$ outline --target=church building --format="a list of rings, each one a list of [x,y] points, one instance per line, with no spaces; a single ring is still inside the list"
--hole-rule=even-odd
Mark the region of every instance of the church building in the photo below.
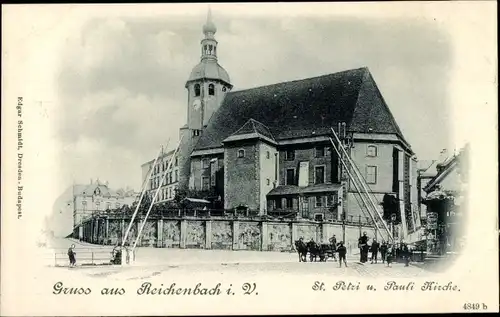
[[[225,209],[245,208],[259,215],[287,215],[320,221],[366,221],[368,216],[360,207],[358,195],[350,182],[341,160],[331,144],[332,128],[338,133],[346,150],[364,178],[374,196],[381,202],[385,194],[393,195],[399,200],[404,232],[413,231],[419,225],[417,209],[417,176],[416,159],[410,145],[403,135],[368,68],[351,69],[337,73],[243,90],[234,90],[228,72],[217,62],[218,43],[215,36],[217,30],[209,14],[203,29],[204,37],[201,41],[201,60],[193,69],[186,83],[187,93],[187,123],[180,130],[181,145],[178,153],[179,175],[177,187],[213,192],[223,203]]]

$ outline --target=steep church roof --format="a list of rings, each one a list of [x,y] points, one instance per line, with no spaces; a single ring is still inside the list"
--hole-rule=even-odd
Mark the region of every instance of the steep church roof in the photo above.
[[[330,127],[336,127],[339,122],[346,122],[348,132],[395,134],[404,141],[403,135],[384,100],[372,76],[367,68],[360,68],[312,78],[287,82],[245,90],[228,93],[217,112],[213,115],[194,150],[201,150],[221,147],[223,140],[244,126],[250,119],[254,119],[266,127],[276,140],[280,140],[330,134]]]

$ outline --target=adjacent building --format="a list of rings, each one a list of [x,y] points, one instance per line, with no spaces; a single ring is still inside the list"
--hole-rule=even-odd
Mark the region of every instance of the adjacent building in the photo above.
[[[143,165],[143,175],[154,169],[151,188],[166,188],[167,193],[161,196],[169,199],[168,186],[214,192],[223,202],[225,209],[245,208],[259,215],[273,214],[293,216],[318,220],[365,220],[369,217],[358,202],[358,196],[342,164],[343,159],[334,150],[330,141],[333,127],[339,135],[343,146],[379,203],[385,194],[393,195],[399,201],[403,223],[400,229],[405,234],[415,231],[420,225],[418,206],[416,157],[393,116],[368,68],[353,69],[337,73],[243,90],[234,91],[228,73],[218,62],[218,43],[215,38],[216,28],[209,13],[203,32],[200,61],[193,69],[185,85],[188,93],[187,122],[180,130],[180,146],[175,165],[173,183],[160,184],[155,175],[163,172],[164,159],[154,168],[151,161]]]
[[[467,210],[468,175],[469,165],[468,167],[469,146],[467,145],[456,155],[454,155],[443,162],[437,165],[437,172],[435,176],[431,178],[423,189],[426,194],[423,201],[427,208],[427,221],[426,225],[428,234],[427,238],[428,244],[427,249],[429,253],[442,254],[448,252],[459,251],[461,248],[461,239],[464,235],[463,232],[465,220],[465,216],[464,211]]]
[[[179,162],[178,157],[173,158],[174,150],[166,152],[162,152],[158,158],[156,166],[153,166],[155,159],[148,161],[141,166],[143,183],[146,187],[146,192],[151,198],[158,192],[155,202],[163,202],[173,200],[175,196],[179,181]],[[168,166],[171,160],[170,169]]]
[[[48,222],[51,226],[50,230],[53,231],[55,236],[67,236],[86,219],[96,213],[110,211],[121,207],[125,205],[131,206],[134,202],[138,200],[138,193],[131,189],[122,189],[114,190],[110,188],[108,182],[95,181],[91,180],[89,184],[76,184],[69,187],[55,202],[53,213]]]

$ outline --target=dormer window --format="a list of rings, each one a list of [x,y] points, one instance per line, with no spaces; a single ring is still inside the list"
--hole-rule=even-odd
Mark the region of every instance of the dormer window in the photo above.
[[[215,95],[215,89],[213,84],[209,84],[208,91],[209,95],[211,96]]]
[[[245,154],[245,150],[244,149],[240,149],[239,151],[238,149],[237,156],[239,158],[244,158]]]
[[[194,92],[195,96],[196,97],[200,96],[201,92],[200,86],[199,84],[195,84],[194,88]]]

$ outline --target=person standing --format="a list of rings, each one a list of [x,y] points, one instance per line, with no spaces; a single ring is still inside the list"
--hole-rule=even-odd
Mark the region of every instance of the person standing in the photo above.
[[[347,267],[346,256],[347,250],[343,243],[343,241],[341,241],[338,246],[337,250],[339,257],[339,267],[342,267],[342,262],[344,262],[345,267]]]
[[[388,247],[387,248],[387,243],[384,241],[383,241],[380,247],[381,258],[382,258],[383,263],[385,263],[387,251]]]
[[[330,238],[330,242],[332,251],[333,260],[336,261],[336,254],[335,256],[337,249],[337,240],[335,235],[334,235]]]
[[[409,266],[410,258],[410,252],[407,244],[405,243],[403,243],[401,249],[402,255],[404,259],[405,267],[407,267]]]
[[[368,243],[368,239],[369,239],[366,232],[364,232],[362,236],[358,239],[358,244],[360,251],[360,262],[363,263],[367,262],[368,256],[368,252],[369,248]]]
[[[395,250],[393,245],[389,244],[387,250],[386,258],[387,264],[388,267],[392,267],[392,264]]]
[[[68,250],[68,254],[70,265],[70,267],[72,267],[76,265],[76,253],[74,251],[75,246],[73,243]]]
[[[371,247],[371,264],[373,264],[375,260],[375,264],[377,263],[378,257],[379,247],[379,243],[375,240],[377,239],[373,239],[373,241]]]

